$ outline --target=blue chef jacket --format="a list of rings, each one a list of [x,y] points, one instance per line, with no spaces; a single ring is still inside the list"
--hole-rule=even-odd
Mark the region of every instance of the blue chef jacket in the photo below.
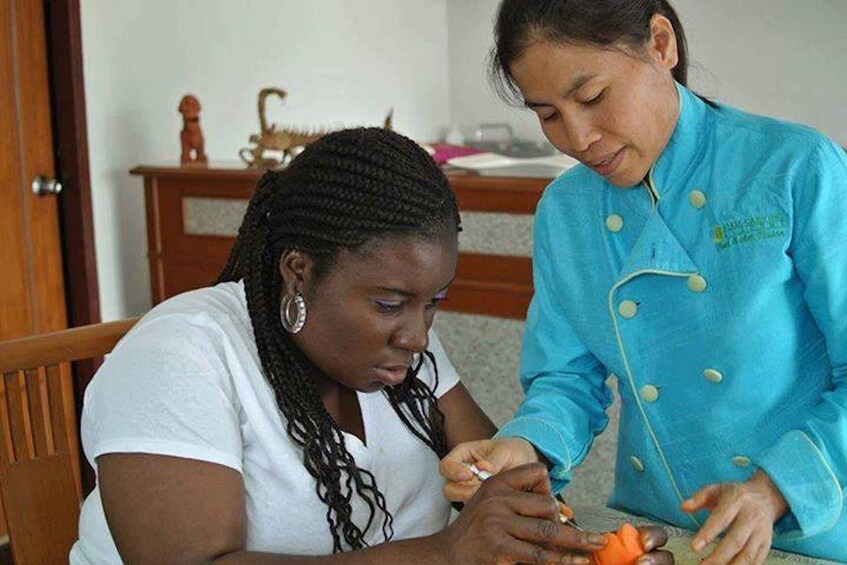
[[[811,129],[744,113],[722,105],[714,109],[679,84],[680,117],[668,144],[642,185],[620,190],[583,165],[572,169],[548,186],[537,209],[534,236],[534,296],[528,313],[521,363],[521,381],[527,396],[515,416],[497,435],[527,438],[551,461],[554,490],[563,488],[607,422],[605,411],[613,399],[605,381],[610,373],[617,374],[622,405],[612,506],[692,529],[700,528],[707,514],[687,515],[678,504],[708,483],[746,480],[759,467],[769,475],[789,502],[790,513],[777,523],[774,546],[788,550],[847,562],[847,517],[843,492],[847,479],[847,159],[841,148]]]

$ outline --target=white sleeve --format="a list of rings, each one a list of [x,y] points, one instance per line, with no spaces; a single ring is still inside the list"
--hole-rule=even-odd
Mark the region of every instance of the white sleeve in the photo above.
[[[210,323],[207,316],[170,315],[142,321],[124,338],[107,358],[86,391],[81,422],[83,446],[89,462],[96,468],[96,457],[106,453],[143,453],[174,456],[221,464],[241,472],[242,450],[239,415],[240,407],[222,351],[226,337],[220,328]]]
[[[439,398],[454,387],[460,381],[459,376],[455,368],[447,356],[441,343],[435,331],[431,328],[428,335],[429,339],[428,351],[434,354],[437,372],[437,387],[436,384],[436,374],[428,358],[425,361],[423,366],[418,374],[418,378],[427,384],[430,388],[434,388],[434,394],[436,398]]]

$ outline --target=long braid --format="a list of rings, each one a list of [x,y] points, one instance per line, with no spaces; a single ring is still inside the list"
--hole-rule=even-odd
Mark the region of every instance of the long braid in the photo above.
[[[283,173],[268,172],[258,183],[232,251],[218,282],[244,280],[249,312],[261,362],[292,440],[303,449],[304,466],[316,480],[316,496],[327,505],[327,519],[335,553],[367,546],[365,536],[380,511],[383,515],[382,532],[387,540],[393,535],[393,518],[371,472],[357,466],[346,445],[343,432],[325,408],[315,383],[322,377],[320,370],[298,349],[282,327],[279,315],[282,280],[277,263],[284,250],[296,249],[313,255],[318,277],[328,268],[340,248],[356,248],[376,237],[410,234],[433,238],[449,229],[461,229],[455,196],[442,172],[427,154],[412,141],[386,130],[372,128],[340,131],[311,144]],[[384,393],[407,428],[440,457],[447,453],[443,418],[434,393],[439,378],[433,354],[424,351],[401,385],[387,388]],[[367,524],[354,524],[352,498],[354,492],[370,509]],[[433,389],[416,377],[426,358],[431,364],[437,378]]]
[[[434,396],[433,390],[438,387],[438,373],[434,355],[427,350],[425,354],[432,365],[435,373],[435,382],[432,390],[416,377],[423,364],[424,358],[420,358],[418,364],[411,371],[406,380],[396,386],[387,388],[386,392],[395,411],[407,427],[422,441],[427,445],[442,459],[447,453],[446,437],[443,432],[444,428],[444,414],[439,410],[433,411],[429,409],[437,400]]]

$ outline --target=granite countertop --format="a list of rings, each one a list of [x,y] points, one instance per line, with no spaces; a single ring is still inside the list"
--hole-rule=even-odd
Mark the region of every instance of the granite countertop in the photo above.
[[[647,519],[599,506],[574,506],[575,516],[581,527],[594,531],[609,531],[616,530],[625,522],[630,522],[635,526],[657,524]],[[700,563],[701,558],[690,549],[690,545],[693,538],[693,532],[680,528],[660,524],[670,535],[666,548],[674,553],[675,561],[678,565],[692,565]],[[765,562],[771,565],[801,563],[819,565],[836,565],[835,562],[788,553],[772,549]],[[705,550],[701,555],[706,556]]]

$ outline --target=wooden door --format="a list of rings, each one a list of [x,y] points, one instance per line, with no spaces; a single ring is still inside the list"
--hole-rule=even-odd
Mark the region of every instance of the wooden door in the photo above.
[[[3,273],[0,277],[0,340],[65,328],[67,323],[56,195],[40,196],[33,193],[31,181],[40,174],[51,179],[54,175],[53,138],[51,128],[50,100],[44,6],[41,0],[0,0],[0,264]],[[63,390],[72,391],[72,384],[69,376],[62,384]],[[0,536],[5,534],[4,520],[0,504]]]

